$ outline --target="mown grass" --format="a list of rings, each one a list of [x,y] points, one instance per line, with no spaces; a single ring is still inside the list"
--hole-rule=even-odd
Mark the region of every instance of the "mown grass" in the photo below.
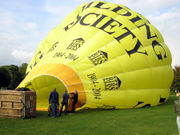
[[[18,119],[4,118],[0,118],[0,135],[177,135],[178,131],[176,123],[176,116],[174,112],[174,105],[173,101],[177,98],[174,96],[170,96],[168,102],[159,106],[147,108],[137,109],[115,110],[93,110],[95,109],[87,110],[83,110],[78,112],[74,114],[71,114],[57,118],[50,118],[47,116],[47,112],[37,112],[37,117],[30,119]]]

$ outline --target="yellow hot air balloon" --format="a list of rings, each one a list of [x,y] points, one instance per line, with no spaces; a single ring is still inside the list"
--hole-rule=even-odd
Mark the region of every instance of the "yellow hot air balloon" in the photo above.
[[[37,49],[34,56],[28,65],[26,78],[22,81],[18,87],[25,87],[37,91],[37,109],[47,110],[48,106],[48,97],[52,89],[56,87],[61,97],[65,89],[70,93],[76,90],[78,91],[79,95],[78,103],[76,107],[83,108],[87,107],[92,108],[136,108],[148,106],[154,106],[165,102],[168,98],[170,90],[169,90],[173,77],[173,71],[171,65],[172,58],[170,52],[163,39],[159,31],[147,20],[141,15],[122,5],[98,1],[94,1],[80,6],[72,13],[65,18],[60,25],[53,29],[48,35],[40,44]]]

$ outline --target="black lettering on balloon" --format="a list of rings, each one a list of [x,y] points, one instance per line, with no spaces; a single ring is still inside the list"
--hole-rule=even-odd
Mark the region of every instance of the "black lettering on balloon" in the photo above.
[[[139,102],[132,108],[135,108],[139,106],[140,105],[144,104],[145,103],[141,101],[137,101]],[[150,107],[152,105],[150,104],[146,104],[141,107],[141,108]]]
[[[151,107],[151,104],[145,104],[145,105],[140,108]]]
[[[92,83],[93,84],[99,83],[97,80],[96,74],[94,73],[90,74],[87,75],[87,76],[90,80]]]
[[[151,26],[147,24],[142,20],[143,19],[138,16],[137,16],[129,20],[131,21],[131,22],[135,24],[138,28],[142,28],[140,27],[145,26],[147,34],[147,39],[149,39],[157,37],[156,33],[155,35],[151,35],[150,27]],[[139,21],[142,21],[144,23],[142,24],[139,26],[138,27],[135,23]],[[147,21],[149,22],[148,19]]]
[[[101,23],[101,19],[102,20],[106,17],[108,17],[106,15],[102,15],[99,19],[94,22],[91,26],[96,27],[96,26],[100,21]]]
[[[94,15],[97,17],[101,14],[93,13],[89,13],[85,15],[85,17],[84,15],[80,21],[81,26],[82,25],[86,25],[84,26],[89,25],[91,24],[89,23],[85,23],[84,21],[87,16]]]
[[[127,49],[126,51],[128,54],[130,56],[135,53],[142,53],[140,54],[148,55],[146,50],[143,51],[145,52],[141,52],[137,50],[141,47],[139,46],[143,46],[142,45],[141,43],[138,39],[137,42],[134,48],[133,49],[128,51]]]
[[[68,30],[77,24],[81,18],[82,17],[78,15],[77,14],[76,21],[74,21],[69,24],[65,27],[64,28],[66,32]]]
[[[95,99],[101,99],[100,95],[101,97],[101,95],[100,91],[101,93],[100,89],[101,91],[101,88],[92,88],[92,89],[94,96]]]
[[[105,109],[112,109],[112,110],[116,109],[116,106],[106,105],[102,104],[104,105],[98,107],[96,108]]]
[[[121,7],[119,6],[115,8],[112,10],[112,11],[116,13],[120,10],[124,8]]]
[[[166,52],[162,45],[157,41],[155,40],[152,41],[152,46],[155,53],[158,59],[161,60],[164,58],[167,58]],[[160,51],[158,52],[157,53],[156,47],[159,47],[163,49],[164,53],[164,55],[162,55]]]
[[[33,67],[34,65],[35,67],[41,58],[42,60],[43,55],[44,54],[40,51],[36,54],[35,55],[34,61],[35,60]]]
[[[33,66],[36,66],[37,64],[36,60]]]
[[[32,71],[32,65],[31,63],[30,68]]]
[[[138,16],[135,17],[129,20],[133,23],[137,22],[141,20],[143,20]],[[137,24],[136,26],[138,27]],[[143,25],[144,25],[144,24],[143,23]]]
[[[90,7],[91,7],[91,5],[95,2],[91,2],[87,5],[86,9]]]
[[[99,83],[95,73],[91,73],[93,74],[88,74],[87,77],[91,80],[89,80],[93,86],[92,91],[95,99],[101,99],[101,88],[97,87],[98,82]]]
[[[68,30],[74,26],[75,24],[79,23],[84,26],[89,26],[97,28],[107,33],[108,34],[112,35],[114,39],[115,39],[119,42],[123,39],[127,37],[127,36],[131,36],[133,40],[136,36],[131,30],[126,27],[121,28],[122,24],[118,21],[117,21],[112,18],[102,14],[94,13],[88,13],[81,17],[80,15],[77,15],[76,20],[67,25],[64,29],[67,31]],[[147,39],[151,39],[157,37],[156,33],[152,33],[151,30],[151,25],[147,24],[146,23],[140,16],[136,16],[133,18],[129,20],[136,25],[139,29],[144,26],[146,29],[147,35]],[[166,52],[162,45],[160,45],[155,39],[152,43],[152,47],[153,47],[155,53],[159,60],[163,60],[162,59],[167,57],[166,54]],[[125,50],[128,54],[130,56],[135,53],[140,53],[148,56],[148,54],[146,50],[140,51],[139,50],[142,45],[138,38],[137,41],[133,49],[129,50]],[[132,13],[127,10],[129,9],[124,9],[125,8],[119,6],[114,8],[110,11],[112,11],[118,14],[118,12],[120,12],[124,14],[120,14],[118,15],[130,16],[131,14]],[[99,2],[98,5],[96,2],[95,8],[101,8],[106,9],[103,7],[104,3],[103,2]],[[162,55],[162,52],[158,52],[158,51],[156,48],[157,46],[163,48],[164,55]],[[116,27],[119,28],[120,33],[118,36],[115,29],[113,30],[115,31],[111,30]],[[90,3],[85,7],[83,7],[83,9],[91,7],[93,3],[94,2]],[[100,64],[104,62],[104,59],[103,61],[98,59],[98,63]],[[123,8],[123,11],[121,12],[121,11]],[[102,20],[107,20],[105,21]]]
[[[158,36],[155,34],[153,37],[151,34],[149,25],[145,24],[146,29],[147,33],[147,39],[150,39]]]
[[[150,25],[150,22],[145,18],[142,19],[141,17],[137,16],[129,20],[133,23],[138,27],[144,26],[146,24],[144,20],[145,19]],[[138,25],[135,24],[135,23],[139,21],[142,21],[142,24],[138,26]]]
[[[129,20],[136,25],[136,27],[140,28],[140,27],[145,25],[145,22],[142,20],[143,19],[138,16],[135,17]],[[141,25],[139,26],[138,26],[134,23],[141,21]]]
[[[132,108],[134,108],[143,103],[145,102],[138,101],[138,103]]]
[[[145,26],[147,34],[147,39],[149,39],[157,37],[157,35],[156,34],[152,36],[151,33],[150,28],[148,24],[144,24],[140,26],[137,27],[140,28],[143,26]]]
[[[111,7],[104,8],[101,6],[107,3],[103,2],[100,2],[94,7],[101,9],[109,9]]]
[[[65,58],[66,59],[75,61],[76,60],[80,57],[76,55],[71,53],[63,52],[56,52],[53,56],[53,58]]]
[[[130,12],[122,7],[118,6],[119,7],[113,8],[115,9],[111,10],[119,15],[124,16],[131,16],[132,15],[131,12]],[[121,13],[121,14],[117,12],[123,9],[124,10],[126,11]],[[122,14],[123,13],[125,14]]]
[[[86,6],[85,4],[82,8],[81,12],[83,12],[85,10]]]
[[[103,25],[103,26],[98,29],[100,29],[104,31],[109,34],[112,34],[116,31],[110,32],[106,31],[105,28],[109,26],[110,26],[110,30],[116,26],[118,25],[113,25],[112,23],[115,22],[119,25],[118,26],[119,28],[122,24],[112,18],[107,22]],[[111,26],[111,24],[112,24],[112,25]]]
[[[81,13],[86,9],[91,7],[94,2],[95,1],[88,3],[83,6],[81,12]]]
[[[28,75],[30,71],[29,71],[24,75],[27,76]]]
[[[126,32],[122,34],[117,37],[114,38],[119,42],[120,42],[120,40],[130,35],[132,36],[132,38],[133,40],[136,36],[126,27],[122,28],[127,31]]]
[[[101,15],[96,13],[89,13],[87,14],[82,17],[80,17],[78,16],[76,21],[75,23],[73,22],[68,25],[64,28],[66,31],[73,27],[73,26],[79,22],[81,23],[79,24],[86,26],[90,26],[100,29],[109,34],[112,34],[116,32],[114,31],[109,31],[107,30],[112,30],[115,27],[119,27],[123,25],[121,23],[117,21],[112,18],[109,17],[110,18],[107,22],[103,22],[104,23],[101,27],[97,27],[97,24],[101,22],[102,22],[102,20],[107,17],[109,16],[102,15],[101,13]],[[136,37],[127,27],[123,27],[125,28],[122,28],[122,30],[126,30],[124,31],[126,32],[118,36],[117,37],[113,36],[119,43],[120,41],[120,40],[130,35],[132,36],[132,40],[133,39]],[[89,17],[89,16],[97,18],[98,19],[93,22],[92,23],[92,19],[88,22],[86,22],[86,18]],[[110,27],[111,28],[107,29],[108,27],[109,25]]]
[[[58,58],[67,56],[66,55],[66,53],[64,52],[56,52],[53,56],[53,58]]]

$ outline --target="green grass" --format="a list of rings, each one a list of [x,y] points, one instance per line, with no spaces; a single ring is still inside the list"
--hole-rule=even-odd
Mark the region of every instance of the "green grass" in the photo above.
[[[71,114],[57,118],[52,119],[47,116],[47,112],[37,112],[37,117],[30,119],[18,119],[4,118],[0,118],[0,135],[177,135],[178,131],[176,121],[176,116],[174,112],[174,105],[173,101],[177,98],[171,95],[167,103],[154,107],[138,109],[114,110],[97,110],[93,109],[89,110],[83,110],[78,112],[74,114]]]

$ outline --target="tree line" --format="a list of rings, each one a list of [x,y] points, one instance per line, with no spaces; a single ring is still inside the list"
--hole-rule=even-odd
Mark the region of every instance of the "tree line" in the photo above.
[[[174,70],[174,79],[171,86],[171,91],[174,92],[180,92],[180,66],[175,66],[173,70]]]
[[[28,65],[27,63],[24,63],[19,66],[15,65],[12,65],[0,66],[0,89],[12,89],[12,90],[16,88],[25,77],[26,73],[25,74],[26,70],[26,69]],[[180,93],[180,66],[175,66],[173,70],[174,72],[174,79],[170,88],[172,93],[179,91]]]
[[[0,89],[10,89],[12,90],[16,88],[25,77],[25,75],[26,69],[28,64],[26,63],[22,63],[24,64],[19,65],[21,66],[13,65],[0,66]]]

